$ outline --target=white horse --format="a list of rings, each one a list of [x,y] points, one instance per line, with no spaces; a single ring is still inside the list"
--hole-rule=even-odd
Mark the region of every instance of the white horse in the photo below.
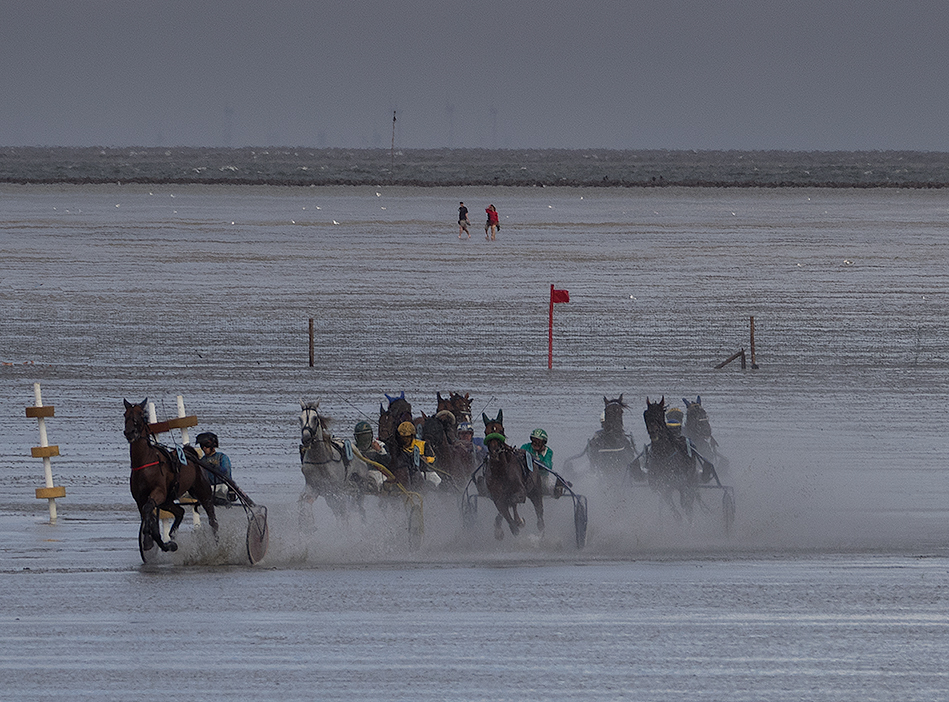
[[[301,517],[306,517],[306,504],[312,505],[321,495],[338,519],[346,519],[349,506],[355,505],[363,512],[362,499],[365,494],[380,494],[385,479],[382,473],[372,467],[356,455],[350,443],[334,439],[328,430],[326,419],[319,414],[319,402],[305,402],[301,400],[301,413],[299,419],[301,430],[301,468],[306,484],[300,499]]]

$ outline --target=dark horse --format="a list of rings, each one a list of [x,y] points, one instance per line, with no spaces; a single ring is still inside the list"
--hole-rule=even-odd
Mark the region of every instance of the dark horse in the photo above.
[[[516,536],[526,521],[517,514],[517,506],[529,499],[534,506],[537,517],[537,529],[542,532],[544,528],[543,508],[541,482],[541,468],[527,469],[526,451],[507,445],[503,425],[503,413],[499,410],[496,420],[489,419],[486,414],[482,415],[485,426],[485,443],[488,453],[485,469],[485,481],[488,492],[498,511],[498,515],[495,520],[495,538],[499,540],[503,539],[503,522],[507,521],[512,534]]]
[[[707,413],[702,404],[700,396],[696,396],[695,402],[683,398],[687,411],[685,423],[683,429],[683,435],[689,439],[702,456],[708,458],[723,470],[727,468],[728,461],[718,450],[718,443],[712,435],[712,431]]]
[[[463,395],[451,392],[448,398],[443,398],[439,392],[437,396],[436,414],[428,418],[423,412],[422,439],[431,447],[436,460],[436,468],[448,479],[442,486],[458,488],[463,486],[477,466],[473,464],[473,455],[470,447],[460,440],[458,434],[458,426],[460,422],[471,422],[470,410],[471,400],[467,394]]]
[[[660,494],[671,508],[677,519],[682,519],[673,502],[673,493],[678,491],[680,506],[687,516],[691,518],[694,503],[697,497],[699,481],[706,482],[712,479],[711,463],[699,473],[698,467],[698,457],[685,437],[674,434],[666,424],[664,395],[658,402],[652,404],[647,397],[647,407],[643,414],[646,427],[651,443],[644,449],[645,469],[649,486]]]
[[[604,410],[602,428],[589,440],[583,453],[568,460],[568,462],[585,455],[593,470],[608,478],[619,478],[631,470],[637,456],[636,447],[631,435],[625,432],[623,421],[623,410],[628,407],[623,401],[622,393],[618,398],[610,399],[604,396]]]
[[[147,398],[139,404],[133,404],[125,400],[124,433],[129,443],[131,464],[130,491],[137,504],[141,514],[140,546],[144,552],[149,551],[155,542],[164,551],[176,551],[177,547],[174,537],[184,515],[184,509],[174,501],[188,492],[204,508],[216,537],[218,525],[213,502],[213,491],[203,469],[199,466],[197,453],[190,445],[185,447],[185,462],[181,463],[175,453],[156,443],[153,439],[145,413]],[[168,543],[162,540],[159,525],[158,508],[170,512],[174,517]]]

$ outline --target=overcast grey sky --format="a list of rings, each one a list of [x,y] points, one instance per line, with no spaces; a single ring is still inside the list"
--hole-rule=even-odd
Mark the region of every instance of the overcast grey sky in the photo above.
[[[949,151],[949,2],[796,0],[776,1],[574,0],[414,0],[213,0],[39,0],[5,3],[0,13],[0,145],[390,146],[393,109],[398,113],[396,145],[400,147],[758,149],[912,149]]]

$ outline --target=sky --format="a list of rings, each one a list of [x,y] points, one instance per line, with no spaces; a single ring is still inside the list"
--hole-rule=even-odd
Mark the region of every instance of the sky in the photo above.
[[[949,1],[677,0],[414,0],[188,0],[38,0],[4,3],[0,13],[0,146],[210,146],[391,147],[394,134],[396,148],[518,148],[896,150],[949,151]]]

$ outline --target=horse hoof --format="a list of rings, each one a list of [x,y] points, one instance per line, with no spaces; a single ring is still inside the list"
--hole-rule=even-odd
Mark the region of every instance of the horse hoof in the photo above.
[[[524,518],[521,517],[516,520],[516,526],[519,528],[525,526],[526,522],[525,522]]]
[[[172,541],[167,544],[168,550],[172,552],[176,552],[178,549],[178,545],[176,542]]]
[[[503,529],[501,528],[496,528],[495,531],[495,536],[496,540],[500,541],[503,540],[504,534]]]

